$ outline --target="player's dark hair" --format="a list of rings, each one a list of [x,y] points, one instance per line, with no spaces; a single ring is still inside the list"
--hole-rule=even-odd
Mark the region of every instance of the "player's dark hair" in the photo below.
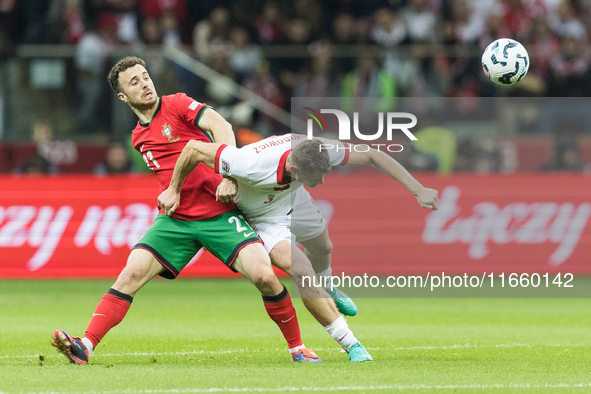
[[[145,61],[138,57],[134,56],[128,56],[118,61],[111,69],[108,75],[108,79],[109,83],[113,90],[117,93],[121,93],[121,88],[119,82],[119,74],[134,66],[139,64],[145,68],[146,66]]]
[[[322,143],[318,140],[312,139],[314,140],[307,140],[297,145],[293,150],[291,156],[292,164],[296,166],[300,169],[308,173],[312,173],[320,171],[324,174],[328,174],[332,168],[331,166],[328,151],[319,149]]]

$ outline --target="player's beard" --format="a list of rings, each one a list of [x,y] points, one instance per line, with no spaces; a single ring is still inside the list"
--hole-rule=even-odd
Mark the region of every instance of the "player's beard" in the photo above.
[[[131,100],[129,100],[129,105],[136,110],[142,112],[150,109],[158,104],[158,98],[153,102],[148,103],[142,102],[138,102]]]

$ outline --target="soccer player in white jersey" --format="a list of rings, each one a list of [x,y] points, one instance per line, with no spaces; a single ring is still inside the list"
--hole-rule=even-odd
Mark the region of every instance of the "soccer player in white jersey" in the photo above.
[[[319,275],[330,275],[330,254],[332,247],[324,220],[309,194],[302,185],[313,187],[324,183],[324,176],[331,171],[332,166],[371,164],[386,175],[398,181],[412,193],[423,208],[437,210],[439,203],[437,191],[424,187],[394,159],[383,152],[372,149],[366,152],[358,152],[342,142],[323,139],[307,140],[305,135],[289,134],[281,136],[274,136],[240,148],[219,144],[205,144],[198,141],[190,141],[184,149],[176,164],[170,186],[157,199],[165,214],[173,214],[180,201],[180,190],[185,177],[201,162],[212,168],[218,173],[233,177],[238,183],[238,192],[233,201],[245,213],[250,224],[262,240],[274,265],[291,275],[300,290],[305,306],[333,338],[348,352],[350,360],[357,362],[374,360],[350,330],[346,321],[338,312],[334,303],[322,288],[302,288],[301,276],[314,274],[313,265]],[[233,196],[218,190],[216,195],[223,201],[230,201]],[[295,246],[294,239],[305,247],[306,254]]]

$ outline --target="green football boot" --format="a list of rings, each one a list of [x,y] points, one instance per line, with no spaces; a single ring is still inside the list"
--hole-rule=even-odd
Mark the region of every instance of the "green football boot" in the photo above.
[[[356,304],[343,292],[334,286],[332,289],[327,289],[327,291],[332,298],[333,298],[339,312],[347,316],[355,316],[358,311]]]
[[[353,362],[358,362],[373,361],[372,357],[361,343],[358,341],[357,343],[352,346],[351,347],[348,351],[350,361]]]

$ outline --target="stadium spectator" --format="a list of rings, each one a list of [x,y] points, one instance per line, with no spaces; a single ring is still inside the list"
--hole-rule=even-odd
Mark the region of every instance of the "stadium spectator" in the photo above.
[[[140,16],[138,12],[138,0],[119,0],[111,3],[114,12],[116,16],[117,26],[117,38],[119,42],[127,44],[133,44],[138,42],[140,37]]]
[[[27,159],[14,171],[19,174],[30,175],[37,175],[56,174],[60,171],[54,166],[44,157],[39,153],[35,153]]]
[[[257,32],[259,41],[262,44],[276,44],[282,41],[285,35],[285,31],[284,31],[286,23],[285,19],[275,1],[268,1],[264,4],[262,12],[254,21],[254,26]]]
[[[190,42],[191,30],[191,26],[188,14],[187,6],[185,0],[140,0],[139,7],[142,17],[151,18],[158,20],[162,20],[165,42],[167,42],[166,35],[166,31],[176,31],[178,34],[179,45],[182,42]],[[174,19],[174,28],[166,25],[171,24]]]
[[[360,54],[354,71],[350,72],[345,78],[342,85],[341,92],[341,97],[377,97],[386,98],[397,97],[397,87],[394,78],[390,72],[379,66],[378,61],[372,54],[366,52]],[[380,108],[381,112],[389,108]]]
[[[539,169],[542,171],[573,171],[578,172],[586,170],[589,170],[589,166],[585,164],[582,158],[576,136],[571,133],[556,134],[551,156],[547,162]]]
[[[80,40],[85,32],[84,17],[84,12],[80,0],[68,0],[65,5],[65,8],[61,16],[61,20],[65,27],[65,43],[72,44],[77,44]]]
[[[498,13],[490,13],[485,20],[484,29],[480,37],[480,45],[482,49],[486,48],[489,44],[497,39],[505,37],[509,37],[511,34],[509,30],[503,22],[503,16]],[[469,43],[474,42],[466,38],[462,41],[465,43]]]
[[[331,48],[327,46],[318,46],[316,49],[309,65],[301,72],[297,74],[293,93],[295,97],[333,97],[338,96],[338,92],[334,87],[331,63]]]
[[[228,9],[222,7],[218,7],[213,10],[207,19],[196,24],[193,30],[193,50],[202,60],[207,60],[213,51],[220,52],[227,52],[230,45],[230,15]]]
[[[494,24],[494,30],[486,40],[499,38],[496,32],[497,27],[502,25],[502,16],[497,13],[490,13],[486,10],[480,9],[475,6],[475,2],[469,2],[466,0],[455,0],[452,4],[450,21],[446,21],[447,39],[458,44],[467,44],[476,42],[483,33],[485,26],[491,15],[495,15]],[[484,35],[488,34],[485,31]]]
[[[46,0],[28,0],[26,1],[20,1],[16,2],[17,13],[20,13],[22,20],[22,26],[21,26],[23,33],[22,42],[29,44],[38,44],[47,43],[48,33],[50,26],[51,19],[49,18],[49,14],[51,6],[51,2]]]
[[[371,38],[375,43],[383,46],[385,50],[384,68],[393,76],[397,76],[403,66],[402,64],[405,59],[405,55],[399,46],[407,39],[407,33],[404,21],[398,13],[387,8],[383,8],[375,12],[373,18],[374,24],[371,30]],[[357,58],[357,64],[359,64],[360,58]]]
[[[332,45],[336,47],[335,49],[338,50],[338,46],[346,46],[359,45],[363,43],[362,37],[357,33],[356,22],[350,14],[345,13],[341,13],[333,19],[331,34],[328,41]],[[338,82],[341,82],[345,75],[353,70],[355,66],[355,57],[353,53],[348,53],[347,56],[340,54],[339,56],[332,58],[332,66]]]
[[[178,65],[170,66],[167,62],[162,53],[163,37],[163,32],[162,27],[163,23],[163,19],[157,19],[149,17],[144,19],[141,26],[141,32],[142,44],[133,46],[142,53],[147,65],[151,71],[153,79],[160,81],[167,77],[173,81],[177,78],[176,73],[180,68]],[[182,81],[187,82],[188,78],[193,77],[192,74]],[[188,71],[181,69],[186,73]]]
[[[471,172],[475,170],[478,158],[481,154],[477,141],[466,137],[462,137],[457,139],[457,152],[455,160],[454,169],[455,172]]]
[[[169,10],[164,11],[160,19],[162,38],[163,44],[172,47],[180,47],[183,41],[179,21],[175,13]]]
[[[316,0],[293,0],[294,13],[295,19],[302,19],[308,22],[311,34],[311,37],[315,38],[324,33],[323,14],[323,9]]]
[[[501,141],[497,141],[493,138],[473,139],[464,137],[458,139],[458,145],[455,163],[455,171],[460,172],[475,172],[483,174],[495,172],[501,172],[508,173],[515,170],[517,163],[515,157],[515,148],[512,144]]]
[[[407,36],[407,32],[404,23],[399,14],[387,8],[383,8],[377,11],[376,11],[373,17],[374,24],[371,32],[371,36],[374,42],[388,48],[395,48],[405,40]]]
[[[162,35],[160,23],[159,19],[149,17],[143,20],[141,28],[141,34],[142,42],[147,45],[160,45],[162,42]]]
[[[430,9],[428,0],[410,0],[402,16],[406,27],[407,36],[413,43],[414,41],[434,43],[436,38],[437,18],[434,12]]]
[[[126,174],[134,171],[130,157],[127,148],[123,142],[111,142],[108,146],[105,155],[105,162],[97,164],[93,170],[93,173],[97,175],[118,174]]]
[[[0,3],[0,39],[2,39],[6,42],[18,42],[20,37],[18,37],[18,33],[16,13],[16,1],[9,1]],[[1,49],[0,52],[1,55]]]
[[[388,7],[394,10],[399,10],[402,6],[405,0],[352,0],[341,2],[341,10],[344,12],[351,13],[356,20],[369,20],[376,11]]]
[[[292,96],[296,74],[305,67],[307,61],[305,57],[285,57],[273,59],[271,63],[274,74],[278,75],[282,88],[286,96]],[[294,46],[295,50],[302,51],[307,51],[307,45],[312,42],[312,32],[310,23],[307,19],[292,19],[288,24],[286,38],[279,44]]]
[[[53,133],[53,127],[49,121],[41,119],[32,123],[32,139],[35,143],[36,147],[36,152],[25,160],[14,169],[14,173],[35,175],[46,174],[57,174],[60,172],[59,167],[52,163],[48,154],[50,150],[49,148],[54,136]]]
[[[586,37],[586,30],[584,25],[577,17],[574,9],[569,0],[562,0],[560,4],[559,4],[555,13],[550,14],[549,20],[550,25],[555,32],[557,34],[562,37],[573,37],[578,40],[580,40]]]
[[[256,94],[280,108],[284,106],[285,102],[278,82],[270,72],[270,67],[267,61],[260,62],[256,72],[244,81],[244,86]],[[279,126],[275,120],[269,115],[261,113],[255,121],[254,129],[264,136],[270,136],[273,132]]]
[[[54,331],[52,344],[72,363],[87,364],[93,351],[106,334],[124,319],[137,291],[158,274],[173,280],[203,246],[225,263],[228,267],[249,279],[261,291],[267,312],[280,328],[288,344],[292,361],[311,362],[323,362],[313,352],[305,348],[301,339],[296,313],[287,290],[274,274],[269,257],[256,234],[244,220],[230,198],[217,199],[218,195],[236,193],[235,183],[202,166],[200,170],[194,171],[184,184],[185,204],[180,206],[173,217],[160,214],[129,255],[128,261],[116,281],[99,302],[83,338],[71,337],[61,330]],[[173,167],[186,143],[169,143],[193,139],[235,145],[235,139],[231,125],[210,107],[196,101],[181,93],[174,95],[158,97],[153,83],[145,67],[145,62],[137,57],[127,57],[120,60],[109,72],[109,83],[121,101],[128,104],[139,120],[132,138],[133,144],[156,175],[162,188],[170,183]]]
[[[531,73],[539,75],[547,75],[549,71],[551,61],[559,52],[559,41],[550,28],[547,20],[543,18],[535,18],[532,23],[532,28],[529,35],[528,52],[533,60],[531,63],[528,73]]]
[[[511,34],[507,37],[512,37],[520,41],[527,39],[527,34],[531,27],[532,19],[531,9],[524,3],[524,0],[503,0],[501,4],[503,9],[503,22]]]
[[[117,26],[116,15],[109,13],[104,13],[99,16],[97,29],[89,29],[76,46],[76,56],[75,60],[77,73],[77,83],[78,93],[81,99],[77,117],[77,132],[81,134],[88,134],[97,131],[104,120],[99,114],[99,104],[104,94],[104,78],[107,64],[116,36]]]
[[[562,38],[560,45],[560,52],[551,60],[549,73],[547,76],[548,95],[554,97],[587,97],[591,91],[591,79],[589,73],[590,67],[589,58],[583,49],[581,42],[575,37],[567,36]]]
[[[227,52],[217,49],[211,52],[211,57],[209,63],[210,68],[220,74],[217,76],[211,77],[206,80],[205,94],[213,104],[217,106],[224,105],[230,105],[236,103],[238,92],[234,84],[236,77],[236,75],[230,64]]]
[[[207,19],[215,8],[222,7],[228,9],[232,6],[233,0],[190,0],[184,2],[187,9],[187,14],[191,30],[195,24],[203,20]]]
[[[229,63],[235,73],[237,78],[237,82],[241,83],[248,75],[256,71],[260,62],[263,58],[263,54],[259,47],[251,43],[249,35],[246,29],[242,27],[237,26],[231,29],[230,38],[232,45],[229,58]]]
[[[444,96],[478,96],[479,86],[478,82],[482,75],[481,61],[470,55],[471,46],[477,42],[482,32],[484,20],[474,22],[476,11],[483,15],[490,15],[486,9],[477,9],[473,2],[469,3],[465,0],[455,0],[452,5],[450,20],[443,23],[440,40],[447,48],[436,51],[435,62],[437,66],[432,69]],[[498,14],[496,20],[500,22],[501,18]]]
[[[9,39],[7,34],[4,31],[0,30],[0,63],[1,65],[2,61],[8,58],[12,55],[14,49],[12,43]]]

